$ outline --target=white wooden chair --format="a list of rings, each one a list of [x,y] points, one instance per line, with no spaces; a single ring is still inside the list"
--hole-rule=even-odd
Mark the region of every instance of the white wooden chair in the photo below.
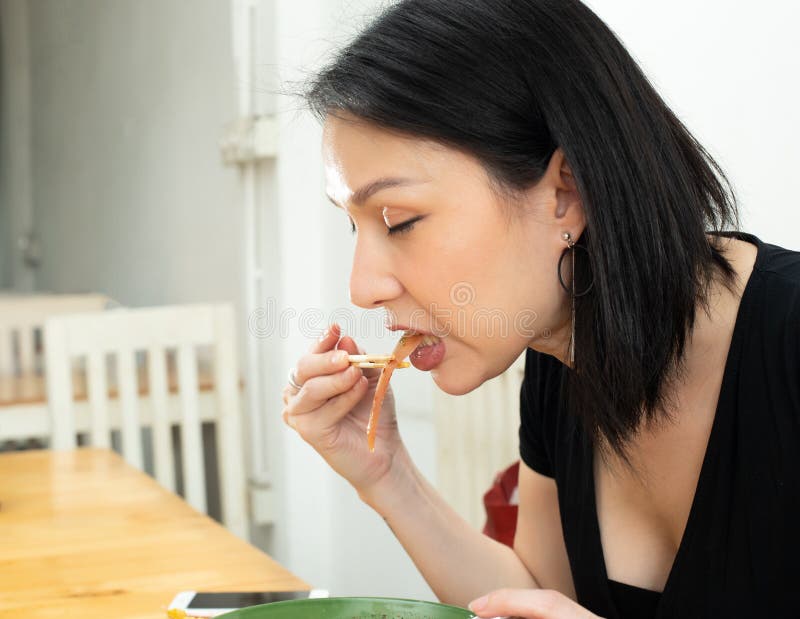
[[[32,374],[42,367],[43,363],[36,345],[37,337],[40,333],[47,318],[60,314],[104,310],[111,302],[107,296],[96,294],[64,295],[43,294],[0,296],[0,375],[19,375]]]
[[[198,511],[207,512],[207,506],[198,381],[198,348],[210,347],[213,361],[214,417],[217,431],[217,461],[219,473],[222,520],[229,529],[242,538],[247,538],[246,483],[243,450],[234,314],[230,305],[191,305],[154,308],[130,309],[56,317],[47,321],[45,328],[45,343],[48,379],[48,396],[52,426],[52,448],[57,449],[75,448],[77,431],[73,390],[73,362],[85,359],[89,416],[89,441],[92,446],[111,447],[111,427],[120,428],[122,457],[135,466],[143,468],[142,428],[149,425],[152,429],[155,478],[173,492],[176,486],[172,444],[172,425],[180,426],[184,497]],[[147,415],[141,414],[144,404],[138,381],[137,354],[147,356]],[[178,406],[172,408],[168,374],[167,353],[176,355]],[[107,356],[115,360],[119,402],[109,400],[107,376]]]
[[[453,396],[434,389],[434,412],[437,442],[437,486],[451,505],[476,528],[482,527],[485,517],[482,498],[497,473],[519,458],[518,441],[520,388],[524,376],[525,354],[523,353],[504,373],[492,379],[466,395]]]

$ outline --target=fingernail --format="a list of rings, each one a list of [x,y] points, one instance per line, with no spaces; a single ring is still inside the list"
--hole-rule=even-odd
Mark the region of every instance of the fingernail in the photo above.
[[[468,606],[469,610],[473,612],[479,612],[485,608],[488,602],[488,595],[479,598],[471,602]]]
[[[347,351],[341,350],[339,351],[338,351],[334,354],[333,359],[334,364],[339,364],[348,358],[349,355],[348,355]]]
[[[321,342],[325,340],[331,333],[331,329],[329,328],[319,337],[318,341]]]

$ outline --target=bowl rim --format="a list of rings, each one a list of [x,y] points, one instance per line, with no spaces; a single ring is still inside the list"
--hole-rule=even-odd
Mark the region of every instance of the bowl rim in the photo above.
[[[218,616],[217,619],[231,618],[237,612],[265,607],[271,607],[302,604],[309,603],[323,603],[327,600],[347,601],[356,602],[379,602],[388,603],[395,602],[408,603],[450,609],[470,613],[468,609],[462,607],[436,602],[407,598],[372,596],[332,596],[321,598],[303,598],[292,600],[286,600],[244,607]]]

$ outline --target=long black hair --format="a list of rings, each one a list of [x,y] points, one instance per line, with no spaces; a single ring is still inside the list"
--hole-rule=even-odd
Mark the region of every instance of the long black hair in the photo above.
[[[513,190],[527,189],[541,178],[556,148],[561,148],[576,180],[587,222],[579,243],[578,290],[594,281],[590,294],[578,299],[575,342],[576,360],[567,380],[567,407],[580,418],[592,439],[602,438],[615,451],[624,456],[626,442],[644,419],[657,420],[669,409],[668,384],[680,371],[688,337],[694,325],[697,304],[708,309],[708,287],[717,280],[732,290],[736,272],[705,232],[738,229],[738,216],[732,189],[720,168],[665,103],[612,31],[580,0],[402,0],[388,7],[312,81],[304,95],[318,117],[345,112],[388,129],[435,140],[474,155],[503,187]]]

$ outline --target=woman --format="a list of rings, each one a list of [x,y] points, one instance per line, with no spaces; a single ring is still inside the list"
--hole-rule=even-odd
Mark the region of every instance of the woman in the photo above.
[[[415,352],[416,367],[430,371],[438,387],[451,394],[465,394],[503,371],[525,350],[526,368],[521,394],[519,516],[513,550],[470,529],[419,474],[400,440],[391,396],[384,402],[375,454],[368,453],[364,432],[378,371],[348,369],[343,353],[361,350],[334,325],[297,365],[284,392],[284,419],[329,462],[388,523],[442,601],[469,606],[480,617],[511,615],[528,618],[797,616],[798,606],[790,596],[797,583],[800,416],[800,255],[736,231],[736,208],[723,173],[659,97],[611,31],[578,0],[404,0],[388,9],[317,76],[306,96],[324,122],[324,154],[329,198],[347,213],[357,237],[350,284],[352,301],[363,308],[384,308],[392,315],[390,327],[440,336],[438,343]],[[500,311],[512,328],[500,338],[474,317],[485,310]],[[456,303],[451,292],[467,284],[473,304]]]

